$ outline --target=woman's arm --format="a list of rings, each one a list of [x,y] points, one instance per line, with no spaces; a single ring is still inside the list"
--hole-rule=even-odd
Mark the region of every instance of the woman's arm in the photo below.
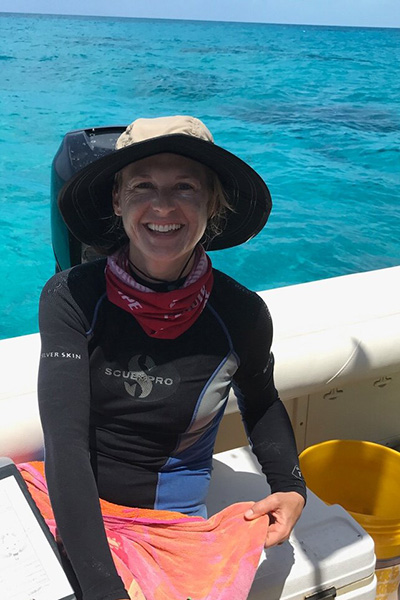
[[[306,499],[306,486],[298,465],[298,455],[292,427],[288,416],[275,388],[273,375],[274,361],[270,349],[272,338],[272,323],[266,306],[262,303],[254,326],[249,329],[249,335],[246,345],[246,355],[235,377],[234,387],[249,440],[253,450],[271,487],[272,495],[255,504],[245,517],[250,518],[269,513],[271,518],[271,524],[265,545],[280,543],[286,539],[300,515]]]
[[[45,468],[50,497],[59,533],[81,587],[84,600],[118,600],[129,597],[115,568],[108,545],[103,524],[95,478],[91,467],[89,447],[90,417],[90,380],[88,346],[86,334],[89,326],[81,310],[70,294],[68,284],[69,272],[57,274],[43,289],[40,303],[39,320],[42,345],[38,385],[39,406],[45,441]]]

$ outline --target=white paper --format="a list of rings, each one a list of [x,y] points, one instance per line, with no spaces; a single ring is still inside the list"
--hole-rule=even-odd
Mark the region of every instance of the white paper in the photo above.
[[[72,590],[64,572],[56,556],[29,505],[16,480],[13,476],[0,479],[0,598],[10,600],[59,600],[73,594]]]

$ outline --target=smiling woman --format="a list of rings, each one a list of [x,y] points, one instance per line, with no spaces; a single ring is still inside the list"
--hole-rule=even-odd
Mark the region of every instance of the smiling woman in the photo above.
[[[120,172],[120,185],[114,186],[113,205],[115,214],[122,218],[123,227],[129,239],[129,258],[132,268],[152,280],[174,281],[189,273],[194,263],[194,250],[204,234],[210,214],[210,193],[206,167],[193,160],[173,154],[160,154],[129,165]]]
[[[198,118],[178,116],[135,120],[119,138],[115,151],[79,171],[62,189],[59,196],[60,212],[74,237],[102,251],[107,257],[56,274],[47,284],[41,296],[40,323],[42,346],[38,391],[46,451],[46,476],[58,532],[72,565],[76,594],[85,600],[118,600],[132,598],[153,600],[172,596],[166,592],[154,594],[126,543],[124,526],[131,507],[154,511],[145,518],[206,518],[205,501],[209,484],[214,443],[232,386],[235,391],[252,447],[274,492],[262,501],[239,508],[237,518],[252,541],[253,519],[257,520],[267,547],[281,542],[288,537],[304,506],[305,485],[298,467],[297,453],[290,423],[273,381],[274,360],[271,354],[272,326],[268,310],[258,295],[213,268],[205,249],[231,247],[250,239],[262,229],[272,206],[267,186],[257,173],[239,158],[213,143],[211,133]],[[242,574],[248,563],[244,554],[231,573],[237,600],[245,600],[253,577]],[[231,587],[221,593],[213,579],[200,598],[231,599]],[[186,568],[186,555],[178,551],[171,578]],[[110,515],[122,518],[112,531],[113,544],[107,537],[105,525]],[[253,576],[261,549],[260,544],[254,553]],[[188,597],[185,588],[174,596]],[[150,576],[151,585],[163,585]]]

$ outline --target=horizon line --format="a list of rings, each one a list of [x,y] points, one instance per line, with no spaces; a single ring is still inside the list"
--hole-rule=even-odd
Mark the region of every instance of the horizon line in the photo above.
[[[183,21],[192,22],[215,23],[230,23],[256,25],[275,25],[294,26],[317,27],[355,28],[372,29],[400,29],[400,25],[396,26],[386,25],[361,25],[308,23],[278,22],[256,21],[243,21],[231,20],[227,21],[216,19],[184,18],[158,17],[141,17],[114,15],[71,14],[59,13],[37,12],[13,11],[0,11],[0,15],[50,16],[65,17],[77,17],[90,18],[109,19],[150,20]]]

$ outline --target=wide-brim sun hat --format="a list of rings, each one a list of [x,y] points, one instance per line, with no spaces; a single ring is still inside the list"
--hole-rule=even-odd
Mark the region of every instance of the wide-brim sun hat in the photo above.
[[[219,178],[232,211],[228,210],[224,220],[222,232],[206,242],[206,250],[217,250],[236,246],[249,240],[259,233],[266,223],[272,207],[271,197],[267,185],[254,169],[238,157],[214,143],[212,135],[205,125],[198,119],[188,116],[171,116],[135,120],[117,140],[115,151],[94,161],[74,175],[61,189],[58,199],[59,210],[68,228],[78,240],[93,247],[107,249],[116,247],[126,241],[126,237],[121,229],[113,227],[115,220],[112,203],[112,191],[116,173],[131,163],[162,153],[173,153],[199,162],[214,171]]]

